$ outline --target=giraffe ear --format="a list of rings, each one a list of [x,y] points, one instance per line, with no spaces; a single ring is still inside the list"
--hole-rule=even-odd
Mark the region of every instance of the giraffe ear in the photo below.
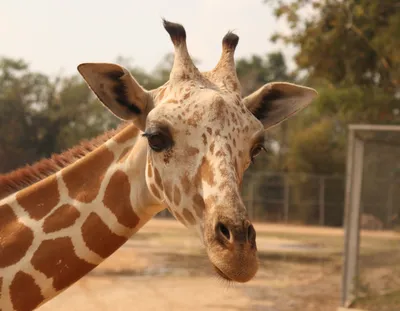
[[[244,103],[247,107],[263,124],[265,129],[266,129],[278,124],[309,105],[318,93],[314,89],[289,83],[279,82],[266,84],[256,91],[243,99]]]
[[[106,63],[83,63],[78,66],[78,70],[89,86],[105,106],[114,114],[118,117],[124,120],[132,120],[139,129],[144,130],[147,114],[153,107],[153,103],[152,98],[148,92],[133,78],[129,71],[119,65]]]

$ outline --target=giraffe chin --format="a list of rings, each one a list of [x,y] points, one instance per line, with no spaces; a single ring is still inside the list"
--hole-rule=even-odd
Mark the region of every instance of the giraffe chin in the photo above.
[[[211,262],[212,266],[218,277],[219,277],[226,281],[231,282],[245,283],[249,281],[255,276],[258,269],[258,263],[257,261],[255,262],[257,263],[246,266],[247,265],[242,265],[235,267],[232,268],[227,266],[226,269],[225,269],[220,266],[222,268],[220,268],[215,264]]]
[[[208,252],[208,256],[210,260],[212,266],[218,277],[229,282],[233,282],[244,283],[250,281],[256,274],[258,270],[258,259],[256,253],[251,251],[245,254],[237,254],[237,253],[224,250],[218,250],[216,253],[212,252]]]
[[[232,279],[225,275],[216,265],[212,264],[212,265],[214,269],[218,275],[220,277],[225,280],[229,282],[233,280]]]

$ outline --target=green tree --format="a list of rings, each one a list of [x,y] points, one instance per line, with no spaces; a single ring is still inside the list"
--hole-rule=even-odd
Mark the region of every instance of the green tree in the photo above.
[[[3,57],[0,61],[0,129],[3,134],[0,138],[0,172],[6,172],[27,163],[31,163],[54,152],[59,152],[75,144],[83,138],[97,135],[115,124],[117,120],[104,111],[82,80],[76,76],[67,78],[56,78],[52,79],[40,73],[31,72],[27,63],[21,60],[15,60]]]
[[[0,138],[0,173],[4,173],[21,166],[62,151],[76,144],[81,140],[93,137],[109,129],[117,126],[121,121],[104,108],[80,76],[76,75],[65,77],[49,77],[43,74],[30,71],[29,66],[26,62],[5,57],[0,59],[0,129],[3,134]],[[118,57],[117,62],[126,67],[146,89],[154,89],[166,82],[169,77],[169,69],[172,64],[170,55],[167,55],[153,73],[148,73],[140,68],[132,65],[131,58]]]
[[[322,93],[326,92],[329,96],[346,93],[355,95],[358,100],[365,93],[365,100],[361,103],[353,104],[351,100],[332,106],[333,100],[328,100],[328,96],[322,96],[317,105],[320,113],[340,113],[342,118],[344,110],[350,114],[344,117],[346,121],[357,122],[362,121],[375,122],[383,122],[400,123],[400,115],[396,109],[400,107],[400,49],[400,12],[398,8],[398,1],[386,0],[380,1],[358,0],[324,0],[320,1],[310,0],[293,0],[285,1],[265,0],[275,7],[276,16],[286,18],[289,23],[291,30],[289,34],[278,33],[273,36],[274,40],[282,40],[287,43],[295,45],[298,49],[295,60],[299,70],[306,70],[308,78],[308,82],[319,87]]]
[[[291,30],[285,33],[277,33],[271,38],[299,48],[295,58],[297,66],[297,73],[301,73],[305,84],[314,86],[318,89],[320,96],[306,111],[290,121],[289,145],[290,149],[284,160],[284,167],[293,172],[303,171],[315,174],[344,175],[345,160],[346,132],[348,123],[371,123],[400,124],[400,90],[399,86],[400,70],[400,12],[398,8],[398,1],[385,0],[381,1],[357,0],[265,0],[266,4],[273,5],[277,18],[286,18]],[[304,197],[307,191],[298,181],[297,185]],[[343,198],[343,190],[335,195]]]

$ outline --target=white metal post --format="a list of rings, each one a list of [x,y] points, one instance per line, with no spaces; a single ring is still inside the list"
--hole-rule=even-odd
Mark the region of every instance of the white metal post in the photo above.
[[[354,130],[350,128],[349,132],[348,143],[346,182],[345,213],[345,227],[344,260],[342,284],[342,295],[341,304],[345,307],[349,306],[356,296],[358,272],[359,242],[360,237],[359,230],[359,225],[361,210],[361,194],[363,167],[363,162],[364,144],[362,140],[356,138],[354,134]]]

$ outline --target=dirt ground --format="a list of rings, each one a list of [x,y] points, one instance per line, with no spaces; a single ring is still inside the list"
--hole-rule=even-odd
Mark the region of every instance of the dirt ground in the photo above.
[[[178,311],[183,310],[231,311],[248,310],[279,311],[297,310],[334,311],[339,305],[343,239],[343,231],[338,229],[268,224],[254,224],[257,231],[257,242],[260,255],[260,269],[255,279],[245,284],[229,284],[217,278],[209,265],[208,260],[197,237],[177,222],[172,220],[153,219],[138,233],[120,249],[91,273],[51,301],[40,307],[39,311],[68,310],[84,311],[153,310]],[[368,267],[368,277],[363,280],[368,291],[376,292],[393,287],[394,282],[400,281],[400,272],[393,280],[393,265],[387,266],[376,258],[376,253],[387,253],[397,249],[398,257],[391,255],[392,263],[400,263],[400,235],[393,232],[364,232],[361,241],[361,255],[368,259],[364,261]],[[377,278],[386,280],[384,285],[375,286]]]

